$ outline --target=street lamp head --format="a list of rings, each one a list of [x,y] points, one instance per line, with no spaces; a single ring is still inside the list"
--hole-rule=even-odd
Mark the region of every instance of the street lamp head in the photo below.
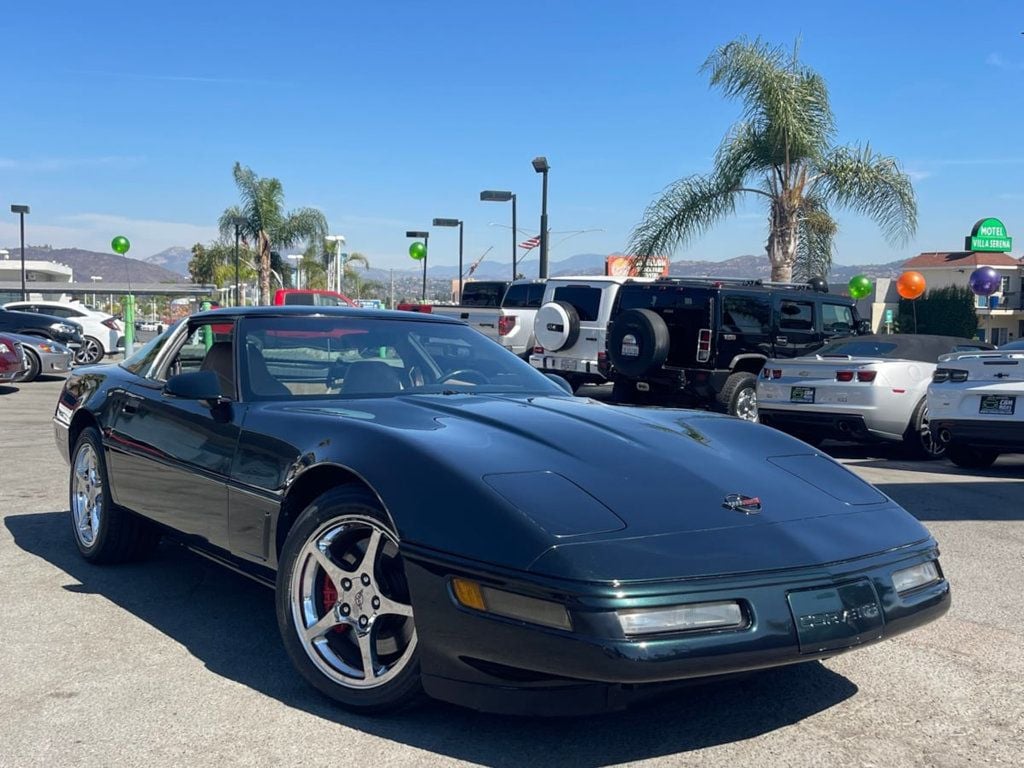
[[[539,156],[532,159],[532,164],[535,171],[539,173],[546,173],[550,167],[545,156]]]
[[[506,202],[512,200],[515,195],[509,191],[485,190],[480,193],[480,200],[483,201]]]
[[[335,242],[339,243],[343,245],[347,242],[343,235],[327,235],[324,239],[330,242]]]
[[[459,219],[451,218],[434,218],[432,224],[434,227],[458,227],[461,223]]]
[[[27,205],[16,205],[12,204],[10,207],[11,213],[22,214],[26,214],[30,213],[30,207]]]
[[[425,238],[429,237],[429,232],[421,231],[406,231],[406,237],[413,238]]]

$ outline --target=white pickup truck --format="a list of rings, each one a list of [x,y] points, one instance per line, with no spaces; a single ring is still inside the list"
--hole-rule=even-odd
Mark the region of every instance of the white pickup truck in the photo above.
[[[533,326],[536,313],[541,305],[544,292],[544,280],[518,280],[513,282],[503,281],[480,281],[466,282],[463,287],[462,302],[458,305],[400,305],[398,309],[407,309],[432,313],[462,320],[478,331],[500,343],[515,354],[527,360],[535,343]]]

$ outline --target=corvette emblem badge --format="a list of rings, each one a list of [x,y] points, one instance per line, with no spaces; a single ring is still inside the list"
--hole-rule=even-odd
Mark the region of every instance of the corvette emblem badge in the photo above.
[[[758,514],[762,511],[761,500],[757,497],[751,497],[739,494],[730,494],[725,497],[722,507],[747,515]]]

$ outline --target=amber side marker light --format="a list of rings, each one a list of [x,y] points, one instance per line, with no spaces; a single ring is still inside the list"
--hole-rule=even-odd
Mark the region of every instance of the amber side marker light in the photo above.
[[[452,592],[455,599],[462,606],[486,613],[549,627],[566,630],[572,630],[572,622],[566,609],[562,604],[505,591],[482,585],[472,580],[456,577],[451,580]]]

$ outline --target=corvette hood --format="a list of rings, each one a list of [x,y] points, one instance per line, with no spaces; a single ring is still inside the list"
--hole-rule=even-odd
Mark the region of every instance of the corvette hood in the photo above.
[[[858,527],[848,522],[870,510],[874,537],[849,537],[830,548],[829,558],[858,556],[925,539],[928,531],[887,497],[826,456],[803,443],[767,427],[706,412],[611,406],[581,398],[540,397],[528,399],[479,395],[405,396],[366,404],[366,417],[378,429],[395,430],[432,464],[430,471],[420,471],[439,492],[453,498],[458,492],[450,480],[462,475],[465,485],[492,497],[495,506],[513,507],[537,534],[531,558],[507,564],[562,575],[573,575],[572,559],[600,561],[606,555],[585,553],[583,544],[625,543],[641,562],[646,552],[654,557],[653,570],[671,553],[684,554],[692,562],[727,547],[738,553],[759,551],[759,541],[778,549],[772,562],[781,568],[821,561],[814,542],[829,540],[829,523],[818,522],[799,546],[782,545],[787,527],[808,527],[813,520],[834,519],[836,530]],[[623,578],[606,574],[593,563],[583,569],[586,578]],[[891,518],[899,523],[894,530],[878,523]],[[564,553],[544,556],[552,547]],[[444,543],[419,541],[442,549]],[[649,575],[640,567],[637,579]]]

